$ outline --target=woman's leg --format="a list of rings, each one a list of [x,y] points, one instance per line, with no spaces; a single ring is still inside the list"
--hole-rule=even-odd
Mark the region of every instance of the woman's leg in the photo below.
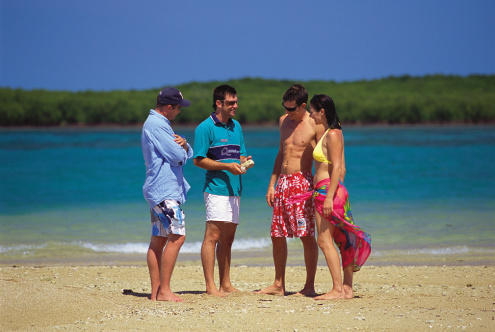
[[[333,236],[335,226],[330,222],[320,215],[318,211],[316,211],[316,223],[318,234],[317,242],[325,257],[328,267],[330,271],[333,283],[333,287],[331,291],[315,298],[317,300],[344,299],[345,295],[343,288],[341,268],[339,255],[334,245]]]
[[[353,280],[354,268],[354,264],[355,263],[351,262],[343,269],[344,275],[344,279],[343,286],[346,300],[347,299],[352,299],[353,297]]]

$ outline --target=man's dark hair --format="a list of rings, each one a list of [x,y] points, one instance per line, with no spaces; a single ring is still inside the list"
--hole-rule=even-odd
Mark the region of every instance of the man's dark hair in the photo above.
[[[227,95],[237,96],[237,93],[234,87],[227,85],[220,85],[214,89],[213,96],[213,107],[215,111],[217,107],[216,105],[216,101],[219,100],[223,101]]]
[[[284,102],[289,101],[296,101],[296,105],[299,106],[306,102],[307,105],[308,98],[308,94],[305,88],[300,84],[295,83],[297,84],[294,84],[287,90],[283,96],[283,100]]]

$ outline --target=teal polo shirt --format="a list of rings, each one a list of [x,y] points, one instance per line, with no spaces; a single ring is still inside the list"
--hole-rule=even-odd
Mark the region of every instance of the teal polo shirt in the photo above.
[[[230,119],[227,124],[220,122],[213,112],[208,118],[198,125],[195,131],[194,150],[193,158],[200,157],[205,157],[217,161],[227,163],[240,162],[240,156],[247,156],[246,153],[242,130],[240,125],[236,120]],[[212,194],[224,196],[241,196],[242,190],[242,182],[241,175],[236,176],[227,171],[213,171],[207,170],[206,175],[206,179],[203,191]]]

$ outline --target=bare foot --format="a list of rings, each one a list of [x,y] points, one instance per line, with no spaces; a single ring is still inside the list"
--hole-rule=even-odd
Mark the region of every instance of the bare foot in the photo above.
[[[347,285],[343,285],[344,292],[345,294],[344,298],[347,299],[352,299],[353,297],[353,291],[352,287],[351,287]]]
[[[183,302],[184,300],[173,293],[171,292],[167,292],[163,294],[161,293],[159,293],[156,298],[157,301],[168,301],[179,302]]]
[[[152,301],[156,301],[158,293],[159,293],[159,288],[157,292],[156,289],[153,293],[152,291],[150,295],[150,300]]]
[[[315,288],[305,288],[300,291],[294,294],[296,296],[304,296],[309,297],[317,295],[314,289]]]
[[[216,289],[210,291],[208,290],[207,289],[206,294],[209,295],[219,297],[226,297],[229,295],[225,293]]]
[[[283,296],[285,295],[285,291],[282,287],[278,287],[278,286],[273,285],[266,288],[256,291],[255,291],[252,293],[259,294],[263,294],[274,295]]]
[[[315,297],[314,299],[317,300],[329,300],[344,299],[345,297],[345,295],[344,291],[339,292],[333,290],[329,292],[320,296]]]
[[[222,292],[226,294],[229,294],[237,292],[241,292],[241,291],[237,289],[232,286],[224,288],[221,287],[220,290],[220,292]]]

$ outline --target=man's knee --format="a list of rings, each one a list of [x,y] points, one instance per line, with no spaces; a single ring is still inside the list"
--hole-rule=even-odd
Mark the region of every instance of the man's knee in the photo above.
[[[167,237],[156,236],[152,236],[150,242],[149,248],[152,249],[163,249],[163,248],[167,242]]]
[[[185,235],[178,235],[173,234],[169,235],[169,242],[173,243],[174,245],[181,246],[184,244],[185,240]]]
[[[221,234],[221,229],[217,223],[218,222],[212,221],[207,221],[206,226],[205,232],[204,241],[211,241],[216,243],[219,241]]]
[[[211,234],[206,233],[203,242],[208,243],[216,244],[217,243],[220,241],[220,236],[215,234]]]
[[[272,243],[273,247],[282,247],[287,245],[287,239],[284,237],[276,237],[272,236],[271,239],[272,239]]]
[[[303,244],[303,246],[308,247],[312,247],[316,246],[316,241],[314,236],[307,235],[309,236],[300,237],[301,240]]]

